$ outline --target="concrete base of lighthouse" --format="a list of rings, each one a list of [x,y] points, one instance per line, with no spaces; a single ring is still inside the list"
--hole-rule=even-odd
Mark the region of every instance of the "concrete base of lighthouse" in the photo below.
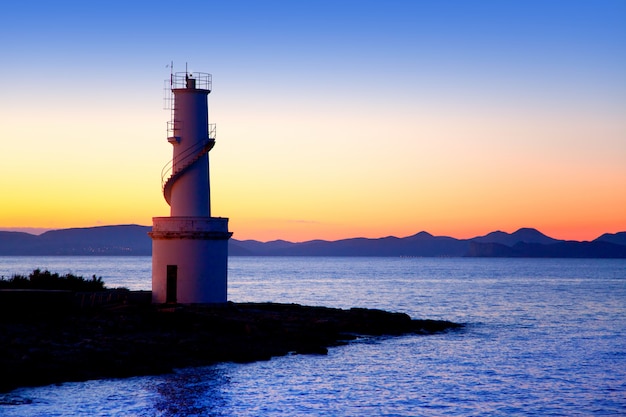
[[[228,218],[202,217],[154,217],[151,235],[152,241],[152,303],[227,303],[227,276],[228,240],[232,234],[228,229]]]

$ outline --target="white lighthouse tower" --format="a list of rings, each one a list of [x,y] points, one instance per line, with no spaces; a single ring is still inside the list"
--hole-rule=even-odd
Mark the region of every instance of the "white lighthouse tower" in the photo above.
[[[152,241],[152,303],[225,303],[227,299],[227,270],[228,240],[232,234],[228,230],[228,218],[211,217],[209,170],[209,152],[215,144],[215,125],[209,124],[207,99],[212,87],[212,79],[210,73],[171,73],[169,90],[171,90],[170,103],[173,115],[168,123],[168,140],[173,146],[173,159],[164,169],[162,175],[163,195],[171,208],[170,217],[154,217],[151,235]]]

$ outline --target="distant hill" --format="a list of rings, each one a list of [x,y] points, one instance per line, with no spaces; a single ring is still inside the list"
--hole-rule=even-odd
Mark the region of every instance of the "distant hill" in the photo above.
[[[117,225],[86,228],[76,228],[48,231],[38,236],[17,232],[0,232],[0,255],[39,255],[43,256],[94,255],[151,255],[151,240],[147,234],[152,227],[135,225]]]
[[[495,243],[509,246],[513,246],[519,242],[545,244],[551,244],[559,241],[547,236],[535,229],[529,228],[522,228],[510,234],[500,231],[492,232],[484,236],[471,239],[473,242],[486,243]]]
[[[447,237],[436,237],[424,232],[415,235],[403,238],[390,236],[376,239],[360,238],[345,239],[334,241],[315,240],[291,245],[280,248],[274,248],[264,254],[272,256],[428,256],[463,256],[467,250],[467,242]]]
[[[229,239],[229,256],[394,256],[417,257],[534,257],[595,258],[626,258],[626,232],[603,235],[591,242],[566,241],[554,239],[532,228],[523,228],[511,233],[498,231],[470,239],[459,239],[442,236],[434,236],[424,231],[404,238],[391,236],[379,238],[355,238],[332,241],[316,240],[296,243],[280,240],[266,242]],[[135,225],[119,225],[84,228],[77,228],[49,231],[38,236],[20,232],[0,232],[0,256],[37,255],[41,256],[68,255],[138,255],[151,256],[151,240],[148,234],[152,227]]]
[[[39,241],[37,236],[22,232],[14,232],[0,231],[0,255],[21,255],[28,254],[25,252],[35,251]]]
[[[597,241],[587,242],[565,241],[546,245],[535,243],[531,243],[519,242],[512,246],[508,246],[496,243],[472,243],[466,256],[473,257],[515,257],[538,258],[626,258],[626,245],[620,245],[607,242]]]
[[[604,234],[595,240],[595,241],[599,241],[612,243],[620,245],[626,245],[626,232],[619,232],[614,234],[610,234],[608,233]]]

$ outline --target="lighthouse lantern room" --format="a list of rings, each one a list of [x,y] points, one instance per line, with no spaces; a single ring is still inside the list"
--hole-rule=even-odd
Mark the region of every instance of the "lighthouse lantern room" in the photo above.
[[[162,189],[164,197],[171,209],[169,217],[154,217],[151,235],[152,240],[152,303],[225,303],[227,299],[227,274],[228,240],[232,234],[228,229],[228,218],[211,217],[209,165],[209,152],[215,144],[215,124],[209,124],[208,111],[208,95],[211,91],[212,79],[211,74],[186,72],[182,73],[171,73],[168,90],[169,96],[168,102],[172,117],[167,126],[167,141],[173,145],[173,158],[164,168],[162,174]]]

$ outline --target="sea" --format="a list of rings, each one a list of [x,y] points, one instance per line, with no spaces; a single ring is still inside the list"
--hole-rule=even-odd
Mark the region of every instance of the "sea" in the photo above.
[[[467,324],[463,329],[435,335],[408,335],[396,337],[362,337],[344,346],[330,348],[327,355],[291,355],[248,364],[222,363],[200,368],[177,369],[174,373],[156,376],[98,380],[20,389],[0,395],[0,416],[469,416],[626,416],[626,260],[574,259],[286,257],[230,257],[229,262],[229,300],[236,302],[277,302],[345,308],[358,307],[375,308],[407,313],[413,318],[444,319]],[[123,286],[135,290],[150,290],[151,264],[150,257],[0,257],[0,275],[27,274],[36,268],[91,277],[100,275],[109,287]]]

